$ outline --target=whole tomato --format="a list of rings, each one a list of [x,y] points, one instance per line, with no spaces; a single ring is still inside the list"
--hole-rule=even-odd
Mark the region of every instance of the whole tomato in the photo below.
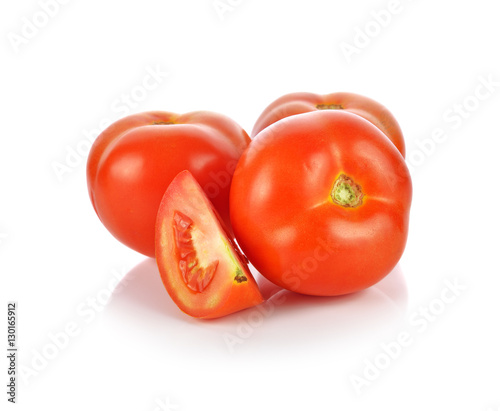
[[[382,131],[393,143],[400,152],[403,157],[405,157],[405,145],[403,135],[400,127],[394,116],[386,107],[374,100],[364,96],[353,93],[340,92],[323,95],[303,92],[291,93],[278,98],[265,109],[256,122],[252,131],[252,138],[266,127],[275,122],[281,119],[289,116],[313,111],[330,110],[342,110],[350,112],[362,117],[369,121]]]
[[[403,253],[407,239],[412,191],[411,179],[403,157],[396,148],[376,126],[359,116],[340,109],[322,112],[312,112],[291,116],[276,122],[260,132],[242,156],[234,174],[230,196],[231,221],[236,238],[246,256],[261,274],[276,284],[287,289],[310,295],[340,295],[364,289],[378,282],[394,268]]]
[[[250,140],[246,132],[230,118],[216,113],[203,111],[187,113],[182,115],[160,111],[140,113],[128,116],[112,124],[98,136],[90,151],[87,166],[87,179],[89,194],[95,210],[101,221],[116,238],[134,250],[151,257],[155,257],[155,224],[158,208],[166,189],[177,174],[184,170],[190,170],[225,222],[230,228],[228,204],[231,179],[238,160]]]

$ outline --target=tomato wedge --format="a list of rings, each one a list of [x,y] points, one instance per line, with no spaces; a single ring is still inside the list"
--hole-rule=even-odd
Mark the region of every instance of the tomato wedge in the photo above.
[[[163,283],[170,296],[182,311],[191,316],[199,318],[217,318],[262,303],[263,299],[256,283],[248,268],[246,260],[228,235],[224,223],[198,183],[188,170],[179,173],[170,184],[161,201],[157,217],[155,242],[156,260]]]

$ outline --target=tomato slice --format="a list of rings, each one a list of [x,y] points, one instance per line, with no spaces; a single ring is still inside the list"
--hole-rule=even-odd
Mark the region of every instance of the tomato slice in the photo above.
[[[198,183],[189,171],[185,170],[178,174],[171,183],[163,196],[157,216],[155,242],[156,260],[163,283],[170,296],[182,311],[191,316],[199,318],[216,318],[262,303],[263,299],[256,282],[248,269],[247,262],[228,235],[224,223]]]

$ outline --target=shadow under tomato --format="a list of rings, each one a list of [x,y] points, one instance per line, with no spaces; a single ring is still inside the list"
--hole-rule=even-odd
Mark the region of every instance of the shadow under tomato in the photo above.
[[[352,300],[363,299],[366,292],[375,292],[401,309],[405,310],[408,297],[406,283],[399,263],[383,280],[366,290],[346,295],[331,297],[320,297],[304,295],[283,289],[271,282],[261,275],[251,266],[251,270],[257,281],[262,294],[266,301],[271,301],[281,295],[278,305],[290,309],[296,306],[299,307],[303,305],[312,306],[320,306],[326,304],[336,304]],[[155,312],[169,314],[173,309],[180,311],[171,300],[162,283],[155,260],[151,258],[147,258],[129,271],[116,287],[113,293],[111,301],[116,300],[125,300],[133,304]]]
[[[136,312],[141,315],[163,315],[186,320],[191,318],[179,310],[168,294],[163,284],[154,258],[147,258],[129,271],[116,287],[112,295],[110,302],[110,306],[116,306]]]
[[[116,287],[110,301],[110,305],[141,315],[145,314],[171,317],[188,323],[201,322],[209,327],[232,327],[247,316],[256,317],[258,312],[265,322],[272,323],[277,320],[282,321],[295,321],[304,317],[309,325],[322,321],[322,317],[326,316],[330,324],[334,320],[343,323],[359,324],[368,321],[372,322],[379,318],[387,320],[404,314],[408,298],[406,284],[400,265],[396,266],[394,270],[381,281],[368,289],[356,293],[333,297],[308,296],[285,290],[275,285],[262,276],[251,266],[251,270],[255,277],[266,301],[259,306],[241,311],[222,318],[207,321],[195,319],[183,313],[171,299],[163,285],[154,259],[148,258],[132,268]]]
[[[305,295],[282,289],[262,276],[252,268],[252,272],[255,276],[265,300],[272,300],[275,295],[286,296],[280,306],[285,306],[289,307],[305,305],[322,305],[330,303],[336,304],[345,301],[364,299],[365,294],[369,292],[377,294],[384,297],[388,302],[392,302],[394,306],[404,311],[407,305],[408,295],[406,284],[401,267],[398,263],[395,268],[382,280],[368,289],[354,293],[331,297],[313,296]]]
[[[406,314],[408,296],[406,283],[399,263],[393,271],[377,284],[363,291],[342,296],[328,297],[308,296],[281,289],[255,272],[255,275],[266,301],[260,305],[223,318],[207,322],[203,322],[203,326],[222,335],[229,335],[235,349],[266,350],[269,344],[282,350],[294,349],[293,346],[312,343],[319,344],[335,342],[335,344],[357,344],[361,341],[370,340],[399,328]]]
[[[345,347],[369,339],[375,338],[385,332],[392,332],[399,327],[405,315],[408,297],[406,283],[399,263],[393,271],[377,284],[361,292],[335,297],[320,297],[303,295],[282,289],[267,280],[251,268],[266,301],[258,306],[217,319],[209,320],[201,320],[190,317],[181,311],[171,299],[163,285],[154,259],[148,258],[137,265],[125,276],[115,289],[107,309],[119,316],[124,327],[130,328],[131,324],[145,332],[171,332],[174,324],[183,329],[183,337],[177,336],[184,344],[195,344],[202,335],[206,345],[210,339],[214,345],[223,350],[227,349],[225,338],[229,335],[238,339],[237,349],[256,351],[270,349],[286,350],[302,344],[341,344]]]

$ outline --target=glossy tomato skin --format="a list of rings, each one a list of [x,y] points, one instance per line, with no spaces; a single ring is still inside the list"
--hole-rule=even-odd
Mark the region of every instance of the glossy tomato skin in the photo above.
[[[374,100],[358,94],[345,92],[340,92],[323,95],[303,92],[298,92],[285,95],[272,102],[262,113],[256,122],[251,134],[252,138],[269,125],[283,118],[307,112],[337,110],[345,111],[353,113],[369,121],[382,131],[393,143],[400,152],[403,157],[405,157],[405,143],[401,128],[393,115],[385,106]]]
[[[166,191],[159,206],[155,230],[156,260],[164,286],[173,300],[182,311],[191,316],[205,319],[221,317],[262,303],[263,299],[257,285],[248,268],[247,263],[235,246],[217,212],[191,173],[186,170],[178,174],[173,180]]]
[[[89,194],[95,210],[101,221],[116,238],[129,247],[147,256],[154,257],[154,227],[159,204],[166,189],[175,176],[182,170],[190,170],[202,186],[225,222],[229,225],[229,213],[228,206],[230,183],[238,159],[250,141],[245,131],[230,118],[216,113],[199,111],[181,115],[167,112],[148,112],[131,115],[112,124],[98,136],[90,151],[87,166],[87,179]]]
[[[238,242],[246,256],[262,275],[281,287],[305,294],[331,296],[359,291],[378,282],[394,268],[403,253],[407,239],[412,191],[411,179],[403,158],[395,147],[378,128],[363,118],[345,111],[332,110],[327,112],[312,112],[289,117],[275,123],[261,131],[241,157],[234,175],[230,195],[231,222]],[[337,181],[349,178],[362,194],[361,204],[350,207],[336,204],[332,196]]]

